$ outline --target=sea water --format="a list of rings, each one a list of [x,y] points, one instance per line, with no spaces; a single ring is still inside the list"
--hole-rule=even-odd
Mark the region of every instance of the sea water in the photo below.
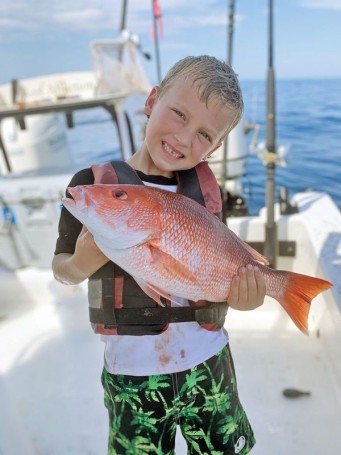
[[[281,186],[288,189],[290,198],[294,193],[312,189],[329,193],[339,207],[341,207],[341,79],[301,80],[280,80],[276,82],[276,145],[279,150],[285,150],[284,166],[277,163],[275,170],[276,200]],[[80,167],[85,164],[114,159],[119,157],[118,135],[108,113],[100,109],[75,112],[75,128],[68,133],[70,146]],[[259,126],[258,146],[266,140],[266,81],[241,81],[245,105],[245,119]],[[246,201],[252,214],[256,214],[265,203],[266,167],[258,156],[251,153],[247,161],[247,171],[243,181]],[[128,103],[127,108],[132,117],[133,128],[137,148],[141,140],[144,118],[141,111],[145,97],[137,97]],[[252,132],[247,135],[247,142],[251,142]]]
[[[287,152],[285,159],[286,167],[277,165],[275,176],[277,197],[280,187],[288,187],[289,195],[309,189],[326,192],[330,194],[338,206],[341,207],[341,79],[334,79],[314,80],[282,80],[276,82],[276,141],[277,147],[283,146]],[[266,83],[257,81],[242,83],[246,108],[246,117],[260,125],[260,134],[259,141],[264,141],[266,137],[266,103],[265,99]],[[247,166],[247,176],[244,180],[244,186],[250,208],[255,211],[265,204],[265,191],[266,169],[261,160],[254,155],[250,155]]]

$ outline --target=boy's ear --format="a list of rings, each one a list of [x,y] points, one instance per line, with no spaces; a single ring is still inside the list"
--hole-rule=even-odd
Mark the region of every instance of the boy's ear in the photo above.
[[[145,102],[144,109],[144,113],[148,116],[150,116],[151,113],[154,105],[157,98],[158,88],[158,86],[154,86],[156,87],[153,87]]]

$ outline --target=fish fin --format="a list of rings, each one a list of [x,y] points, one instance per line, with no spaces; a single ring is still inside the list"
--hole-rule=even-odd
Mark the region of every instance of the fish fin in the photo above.
[[[170,295],[165,292],[160,291],[156,288],[148,283],[142,280],[135,277],[133,278],[136,282],[145,293],[157,303],[161,306],[164,307],[166,306],[165,301],[164,303],[161,299],[162,296],[168,300],[172,300],[171,299]]]
[[[176,275],[181,276],[182,280],[187,282],[191,284],[197,284],[198,280],[197,276],[190,271],[190,269],[170,255],[164,252],[158,248],[153,246],[154,245],[149,245],[149,249],[153,263],[156,268],[162,272],[162,270],[168,271],[170,276]]]
[[[177,296],[172,296],[165,291],[162,290],[156,286],[142,280],[134,277],[134,279],[144,292],[157,303],[161,306],[165,308],[166,304],[162,299],[163,296],[163,298],[176,304],[182,306],[181,302],[177,300]]]
[[[237,236],[231,229],[230,232],[232,235],[233,239],[237,241],[241,246],[245,248],[252,257],[253,259],[262,264],[266,265],[270,264],[266,257],[262,255],[248,244]]]
[[[287,284],[286,288],[281,296],[277,296],[275,297],[286,311],[295,324],[303,333],[308,334],[308,318],[311,302],[312,299],[322,292],[333,286],[333,284],[322,279],[291,272],[278,271],[278,272],[287,276]]]

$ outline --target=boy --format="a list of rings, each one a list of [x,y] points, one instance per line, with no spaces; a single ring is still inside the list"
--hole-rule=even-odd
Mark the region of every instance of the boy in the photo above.
[[[172,323],[165,326],[141,326],[138,319],[135,324],[115,328],[108,326],[100,331],[105,342],[105,362],[102,377],[106,406],[110,415],[108,454],[174,454],[176,425],[180,426],[190,454],[248,454],[255,442],[247,417],[239,401],[233,363],[228,344],[228,336],[225,329],[209,330],[195,321]],[[217,149],[224,138],[240,120],[243,110],[243,102],[237,77],[229,66],[210,56],[186,57],[173,66],[158,87],[154,87],[146,100],[144,111],[148,119],[143,146],[127,161],[144,184],[157,186],[172,191],[181,191],[186,183],[191,195],[192,183],[184,182],[187,170],[195,169]],[[76,284],[89,277],[89,302],[104,299],[104,281],[109,279],[109,289],[115,289],[112,300],[120,299],[122,305],[134,305],[134,300],[141,302],[140,306],[153,306],[129,275],[108,261],[95,245],[91,234],[63,208],[59,226],[59,232],[53,265],[54,274],[57,280],[67,284]],[[258,269],[248,265],[233,279],[227,305],[240,310],[250,310],[262,305],[265,294],[265,284]],[[76,173],[69,185],[93,184],[98,170],[97,166]]]

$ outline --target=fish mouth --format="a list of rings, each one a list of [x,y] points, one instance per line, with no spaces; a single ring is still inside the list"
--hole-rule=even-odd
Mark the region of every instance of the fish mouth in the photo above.
[[[79,201],[81,197],[79,193],[80,193],[80,190],[78,188],[74,187],[68,187],[67,189],[70,194],[75,202]]]
[[[63,199],[62,197],[62,202],[63,206],[68,207],[75,207],[75,202],[72,198],[64,197]]]
[[[83,210],[87,209],[89,205],[89,201],[87,196],[85,192],[84,193],[80,187],[68,187],[67,190],[71,196],[73,198],[63,198],[63,204],[68,207],[77,207],[78,210]]]
[[[162,146],[165,152],[172,157],[177,159],[181,159],[184,158],[184,155],[172,147],[167,143],[163,141],[162,142]]]

